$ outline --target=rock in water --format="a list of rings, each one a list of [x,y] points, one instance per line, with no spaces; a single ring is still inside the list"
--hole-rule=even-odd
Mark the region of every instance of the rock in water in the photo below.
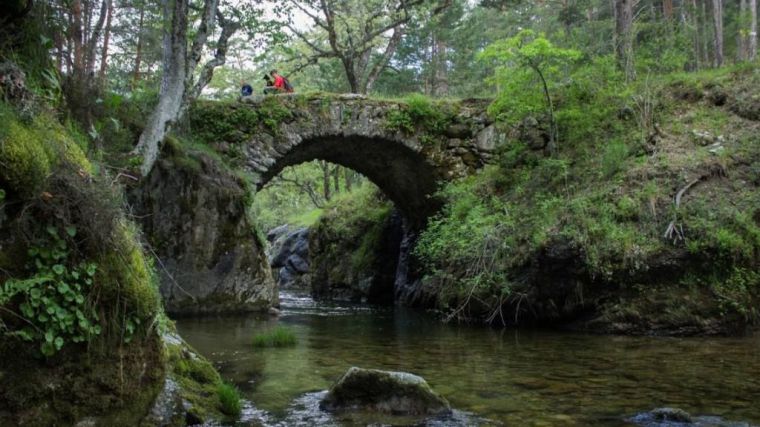
[[[694,425],[694,420],[688,412],[677,408],[663,407],[661,408],[657,408],[651,411],[638,414],[630,419],[628,420],[634,423],[643,426],[662,427],[690,425]]]
[[[377,370],[352,367],[334,384],[320,404],[321,409],[334,412],[360,410],[377,412],[396,415],[436,415],[449,412],[450,406],[446,399],[435,393],[423,378],[409,373]]]
[[[693,423],[692,417],[685,411],[677,408],[670,408],[666,407],[664,408],[657,408],[651,412],[655,419],[659,421],[665,421],[687,423]]]

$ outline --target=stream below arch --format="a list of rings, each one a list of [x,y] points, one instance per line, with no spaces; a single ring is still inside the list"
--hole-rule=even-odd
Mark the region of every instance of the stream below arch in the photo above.
[[[222,376],[236,384],[257,409],[247,407],[246,418],[267,425],[353,425],[374,422],[409,425],[410,420],[334,418],[318,410],[319,391],[325,390],[351,366],[406,371],[421,375],[457,409],[452,418],[427,420],[421,425],[629,425],[625,420],[635,414],[664,406],[678,407],[698,416],[715,416],[744,425],[760,425],[760,337],[722,338],[678,338],[606,336],[539,330],[505,330],[440,323],[436,318],[401,307],[378,308],[340,303],[319,303],[306,296],[283,293],[281,317],[231,316],[179,319],[176,324],[182,336],[220,369]],[[253,334],[279,324],[289,326],[298,336],[298,344],[292,348],[255,349],[251,343]]]

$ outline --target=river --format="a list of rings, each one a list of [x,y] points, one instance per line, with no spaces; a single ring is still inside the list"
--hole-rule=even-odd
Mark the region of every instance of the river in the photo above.
[[[458,410],[450,418],[421,421],[428,425],[547,425],[633,425],[625,420],[641,412],[664,406],[678,407],[696,415],[715,416],[744,425],[760,425],[760,337],[720,338],[679,338],[603,336],[539,330],[496,329],[441,323],[430,316],[404,308],[376,308],[345,304],[322,304],[303,296],[283,294],[281,317],[240,316],[181,319],[176,323],[182,336],[220,369],[221,375],[238,386],[246,399],[255,403],[255,408],[247,405],[244,416],[248,423],[285,426],[328,425],[346,426],[374,422],[409,425],[420,420],[393,419],[335,418],[318,410],[317,403],[323,392],[351,366],[406,371],[421,375]],[[251,346],[252,335],[279,324],[288,326],[298,335],[298,345],[288,348],[258,349]]]

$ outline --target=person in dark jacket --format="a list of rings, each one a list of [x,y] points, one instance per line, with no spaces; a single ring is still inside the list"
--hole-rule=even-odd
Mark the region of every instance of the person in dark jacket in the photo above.
[[[240,92],[242,97],[251,96],[253,93],[253,89],[251,85],[246,82],[242,82],[241,88],[241,92]]]

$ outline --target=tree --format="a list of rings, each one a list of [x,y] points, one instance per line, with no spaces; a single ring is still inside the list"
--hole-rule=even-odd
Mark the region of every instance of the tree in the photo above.
[[[748,46],[748,60],[753,61],[757,58],[758,45],[757,41],[758,35],[758,25],[757,20],[758,9],[757,0],[749,0],[749,6],[751,18]]]
[[[180,120],[190,103],[196,99],[213,76],[214,69],[225,63],[229,39],[245,22],[248,28],[256,27],[259,18],[263,12],[255,8],[248,8],[243,4],[237,4],[224,10],[216,0],[204,0],[200,15],[200,21],[194,32],[191,46],[188,50],[189,13],[190,7],[188,0],[163,0],[165,22],[163,42],[163,72],[158,103],[150,116],[133,153],[142,155],[141,173],[145,176],[149,173],[158,156],[161,143],[172,125]],[[219,25],[219,36],[214,46],[214,55],[197,71],[205,49],[214,30],[215,24]],[[225,15],[234,15],[237,19],[230,19]]]
[[[633,44],[634,38],[633,30],[634,14],[634,8],[639,0],[615,0],[615,31],[616,39],[615,41],[616,53],[620,69],[625,73],[627,80],[634,80],[636,76],[634,50]]]
[[[314,23],[317,33],[307,34],[297,29],[291,23],[287,26],[293,34],[309,46],[312,52],[299,68],[314,64],[323,59],[337,58],[341,63],[351,91],[355,93],[366,93],[371,90],[375,82],[394,54],[406,30],[406,26],[415,15],[429,0],[346,0],[342,1],[328,0],[288,0],[288,4],[308,16]],[[434,13],[442,11],[449,3],[445,0],[434,9]]]
[[[723,4],[722,0],[712,0],[713,6],[713,13],[714,35],[713,41],[715,58],[714,65],[718,67],[722,66],[724,62],[724,49],[723,26]]]
[[[578,50],[558,48],[542,35],[537,35],[531,30],[522,30],[514,37],[499,41],[487,47],[480,56],[484,59],[492,59],[502,63],[530,69],[539,77],[550,123],[550,133],[549,149],[551,153],[556,153],[557,128],[554,111],[554,105],[547,80],[546,72],[549,68],[565,65],[580,58],[581,54]]]

